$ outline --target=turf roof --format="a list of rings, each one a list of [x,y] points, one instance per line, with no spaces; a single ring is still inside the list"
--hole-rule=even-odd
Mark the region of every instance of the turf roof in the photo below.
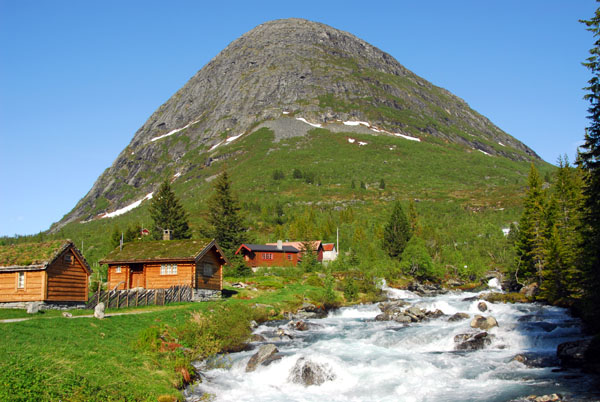
[[[66,247],[71,244],[71,240],[54,240],[50,241],[37,243],[23,243],[0,246],[0,267],[17,266],[24,266],[44,264],[50,262]]]
[[[100,262],[103,263],[114,261],[138,261],[151,260],[174,259],[193,259],[208,246],[212,242],[209,240],[175,240],[165,241],[161,240],[159,241],[146,241],[132,242],[123,244],[122,251],[118,247],[112,251]]]

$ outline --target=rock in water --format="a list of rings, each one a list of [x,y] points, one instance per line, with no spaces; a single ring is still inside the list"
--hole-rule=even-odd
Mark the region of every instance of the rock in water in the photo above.
[[[491,316],[487,317],[487,318],[480,315],[476,315],[471,322],[470,325],[472,328],[476,328],[484,330],[488,330],[494,327],[498,326],[498,324],[495,318]]]
[[[329,366],[325,364],[319,364],[303,358],[299,358],[290,373],[288,380],[294,383],[302,384],[306,386],[315,385],[320,385],[326,381],[331,381],[335,379],[335,375],[331,370]]]
[[[98,319],[103,319],[105,316],[105,306],[103,302],[102,302],[98,304],[97,304],[94,310],[94,317]]]
[[[458,312],[457,312],[448,319],[449,323],[450,322],[458,321],[470,318],[470,315],[466,313]]]
[[[563,367],[578,368],[583,366],[586,361],[586,352],[591,344],[591,339],[584,339],[581,340],[566,342],[559,344],[557,348],[557,355],[560,360]]]
[[[271,358],[273,358],[276,353],[278,353],[278,349],[272,344],[261,345],[257,353],[252,356],[248,362],[246,368],[246,372],[254,371],[259,364],[262,364]]]
[[[455,347],[456,350],[477,350],[482,349],[486,346],[491,344],[493,336],[488,334],[487,332],[482,332],[475,334],[460,334],[455,336],[454,340],[457,344]]]
[[[486,303],[482,301],[480,302],[479,302],[477,306],[480,311],[483,312],[487,311],[488,308]]]

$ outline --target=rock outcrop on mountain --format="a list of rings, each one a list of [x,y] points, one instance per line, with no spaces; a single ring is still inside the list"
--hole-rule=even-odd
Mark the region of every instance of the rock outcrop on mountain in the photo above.
[[[153,113],[110,167],[99,177],[90,191],[52,230],[56,231],[69,222],[89,220],[122,207],[151,193],[159,181],[170,175],[181,174],[202,164],[210,164],[214,152],[265,125],[275,132],[275,141],[285,138],[304,135],[318,126],[331,131],[357,132],[378,135],[404,136],[409,139],[462,146],[468,149],[514,160],[527,160],[538,157],[532,150],[491,123],[488,119],[474,111],[461,99],[419,77],[404,67],[390,55],[350,34],[319,23],[298,19],[270,21],[253,29],[234,41],[199,71],[166,102]]]

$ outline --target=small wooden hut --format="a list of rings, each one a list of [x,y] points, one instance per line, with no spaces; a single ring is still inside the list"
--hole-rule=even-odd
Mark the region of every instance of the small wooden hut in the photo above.
[[[81,253],[70,240],[56,240],[38,243],[25,243],[0,246],[0,303],[29,302],[41,301],[46,302],[86,302],[88,298],[88,279],[91,272],[91,268]]]

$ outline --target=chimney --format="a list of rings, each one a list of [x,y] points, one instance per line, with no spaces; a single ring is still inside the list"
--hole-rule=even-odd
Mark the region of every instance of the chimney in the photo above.
[[[164,231],[163,229],[163,240],[171,240],[172,238],[172,233],[169,229],[165,229]]]
[[[277,248],[278,250],[282,250],[283,248],[282,240],[278,240],[277,243]]]

